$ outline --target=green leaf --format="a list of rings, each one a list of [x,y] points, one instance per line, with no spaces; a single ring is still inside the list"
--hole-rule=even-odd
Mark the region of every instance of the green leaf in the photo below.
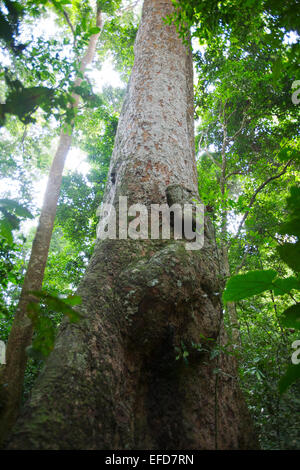
[[[249,271],[248,273],[234,276],[229,279],[227,283],[226,288],[223,294],[223,299],[225,302],[232,301],[236,301],[250,297],[261,293],[267,290],[272,289],[272,282],[277,275],[276,271],[272,270],[259,270],[255,271]]]
[[[273,63],[272,69],[273,81],[273,86],[276,86],[277,81],[280,76],[282,69],[282,65],[281,58],[276,58],[276,59]]]
[[[98,27],[92,27],[91,29],[90,27],[89,33],[90,35],[97,34],[100,32],[100,28]]]
[[[13,236],[12,231],[19,227],[20,220],[16,216],[23,218],[33,218],[32,214],[24,207],[16,201],[9,199],[0,199],[0,211],[5,216],[0,221],[0,236],[6,239],[9,244],[13,244]]]
[[[292,148],[284,147],[277,155],[278,159],[284,162],[292,159],[297,160],[299,160],[300,156],[300,154],[298,150]]]
[[[292,186],[290,191],[290,195],[287,199],[287,207],[289,211],[290,211],[296,215],[298,214],[299,216],[300,198],[300,187],[296,186]]]
[[[274,294],[277,295],[283,295],[290,292],[291,290],[296,289],[300,289],[300,283],[296,277],[291,276],[291,277],[283,279],[276,279],[273,284],[274,286]]]
[[[282,260],[296,272],[300,272],[300,243],[299,241],[295,243],[285,243],[284,245],[277,247],[277,250]]]
[[[4,219],[0,220],[0,237],[5,238],[10,245],[13,243],[13,238],[12,231],[13,227],[12,226],[8,221],[7,219]]]
[[[292,218],[288,221],[282,224],[280,227],[279,233],[284,234],[294,235],[298,237],[300,237],[300,217],[298,218]]]
[[[66,298],[61,298],[50,294],[46,291],[42,290],[40,291],[30,291],[30,294],[40,300],[39,301],[35,300],[30,301],[27,306],[28,317],[30,318],[33,324],[35,331],[32,347],[28,353],[31,357],[41,358],[39,355],[41,354],[43,358],[47,357],[54,347],[56,329],[48,315],[48,313],[41,307],[40,303],[44,304],[51,310],[65,315],[69,318],[70,322],[77,322],[84,316],[71,307],[81,303],[81,297],[77,295],[70,295]]]
[[[13,211],[17,216],[27,218],[33,218],[33,216],[29,211],[29,210],[20,204],[13,200],[7,199],[0,199],[0,210]]]
[[[79,305],[82,303],[82,298],[80,296],[76,295],[71,295],[73,296],[68,296],[65,300],[66,303],[72,306]]]
[[[289,328],[300,329],[300,304],[298,303],[288,308],[283,312],[281,321],[282,325]]]
[[[294,235],[300,237],[300,210],[299,212],[300,204],[300,188],[296,186],[292,186],[290,191],[290,195],[287,199],[287,208],[290,214],[289,218],[286,222],[281,225],[279,233],[283,234],[287,234]]]
[[[42,290],[40,291],[30,291],[31,294],[40,299],[44,303],[51,309],[57,312],[62,313],[67,316],[71,322],[76,322],[80,320],[83,316],[72,308],[72,305],[77,305],[81,302],[81,298],[78,296],[70,296],[66,299],[62,299],[46,292]],[[35,301],[29,304],[36,304]]]
[[[280,394],[283,394],[287,389],[290,385],[300,378],[300,364],[294,365],[295,364],[290,364],[284,376],[280,379],[279,384],[279,390]]]
[[[50,108],[53,100],[54,90],[46,87],[40,86],[35,87],[23,88],[16,90],[11,90],[7,98],[6,103],[1,104],[1,110],[2,114],[12,114],[17,116],[23,123],[27,124],[36,120],[31,117],[32,114],[39,106],[43,108]]]

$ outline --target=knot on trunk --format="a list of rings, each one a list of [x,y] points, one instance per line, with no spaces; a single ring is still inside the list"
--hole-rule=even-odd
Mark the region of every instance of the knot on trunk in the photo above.
[[[204,264],[200,255],[185,250],[183,242],[175,242],[167,245],[149,257],[143,258],[127,266],[119,275],[118,282],[120,288],[120,306],[122,311],[123,327],[132,344],[146,355],[150,354],[170,337],[169,332],[173,331],[171,347],[175,350],[184,338],[187,344],[194,343],[198,345],[201,335],[217,338],[219,326],[219,318],[215,314],[215,307],[219,300],[214,291],[216,287],[212,281],[213,272],[209,272],[208,264],[204,272],[198,268]]]

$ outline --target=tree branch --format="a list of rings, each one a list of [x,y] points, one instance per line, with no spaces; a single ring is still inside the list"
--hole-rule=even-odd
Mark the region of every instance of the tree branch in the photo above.
[[[65,18],[67,23],[71,30],[74,38],[74,45],[76,41],[76,36],[74,28],[72,23],[67,12],[63,9],[63,14]]]
[[[292,160],[289,160],[281,172],[274,176],[270,177],[259,186],[256,190],[252,196],[249,204],[248,207],[249,208],[245,213],[240,223],[236,234],[234,238],[232,239],[236,239],[239,235],[242,228],[249,214],[251,208],[255,201],[257,196],[262,189],[269,183],[274,180],[277,179],[285,173],[292,162]]]
[[[226,176],[225,175],[225,180],[228,180],[231,176],[238,175],[244,175],[245,173],[246,172],[239,171],[235,171],[230,173]]]
[[[244,114],[243,117],[241,125],[239,129],[235,132],[233,136],[227,138],[227,140],[228,142],[233,140],[234,141],[237,136],[241,133],[244,127],[246,119],[246,114]]]
[[[220,168],[221,168],[221,164],[216,161],[214,157],[209,151],[207,148],[202,149],[204,150],[204,151],[208,156],[214,164]]]

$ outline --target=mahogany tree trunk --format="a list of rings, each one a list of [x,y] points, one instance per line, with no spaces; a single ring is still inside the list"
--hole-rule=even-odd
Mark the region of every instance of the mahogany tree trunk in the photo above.
[[[77,324],[63,323],[54,348],[19,419],[8,444],[9,449],[249,449],[257,447],[245,403],[238,387],[235,366],[230,356],[222,353],[211,359],[210,350],[225,342],[223,326],[217,258],[209,221],[205,221],[205,247],[196,251],[186,251],[185,240],[103,240],[98,242],[86,273],[78,291],[83,300],[81,311],[86,317]],[[171,0],[145,0],[141,22],[135,46],[135,62],[118,126],[105,200],[118,206],[118,196],[128,196],[128,204],[141,203],[146,205],[169,202],[167,196],[171,191],[176,202],[182,202],[181,194],[197,194],[197,176],[194,153],[192,63],[190,54],[172,26],[166,26],[161,18],[172,11]],[[183,360],[183,352],[189,352],[188,361]],[[214,338],[206,342],[202,337]]]

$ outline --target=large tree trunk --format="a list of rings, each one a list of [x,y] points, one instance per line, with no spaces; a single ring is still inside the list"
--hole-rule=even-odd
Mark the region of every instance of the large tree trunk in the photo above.
[[[217,344],[223,344],[225,336],[222,325],[222,312],[216,254],[210,240],[210,225],[206,220],[206,241],[203,250],[187,251],[183,240],[104,240],[98,242],[78,294],[82,296],[84,320],[71,326],[66,320],[60,330],[53,353],[49,358],[19,419],[9,442],[9,449],[237,449],[256,447],[256,441],[245,405],[238,388],[234,365],[230,356],[222,354],[211,360],[209,352],[196,350],[192,343],[203,343],[203,336],[213,338]],[[106,193],[106,202],[117,204],[119,195],[128,196],[128,203],[167,203],[167,194],[196,193],[197,177],[194,154],[192,82],[192,68],[191,55],[179,38],[174,27],[165,25],[161,19],[173,9],[170,0],[145,0],[142,18],[135,46],[135,62],[119,122]],[[185,348],[189,353],[187,365],[182,359],[176,360],[178,353],[175,348]]]

